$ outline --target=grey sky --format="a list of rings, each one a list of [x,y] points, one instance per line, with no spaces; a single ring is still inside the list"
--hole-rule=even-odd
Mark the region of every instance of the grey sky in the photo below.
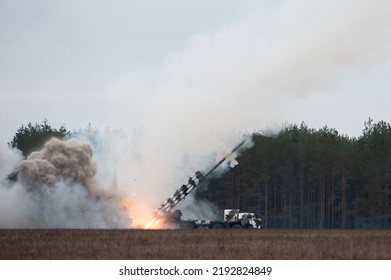
[[[28,122],[40,122],[45,118],[56,125],[64,124],[70,129],[75,129],[90,122],[97,126],[106,122],[115,127],[123,124],[110,123],[110,117],[114,112],[107,112],[104,96],[108,96],[112,84],[128,72],[136,72],[145,67],[156,67],[169,54],[180,50],[188,38],[195,34],[213,32],[236,20],[245,14],[252,6],[251,1],[244,5],[236,1],[104,1],[27,1],[0,1],[0,34],[1,38],[0,51],[0,115],[2,122],[2,141],[8,141],[17,127]],[[121,109],[123,104],[119,102]]]
[[[235,129],[260,129],[287,121],[298,123],[304,121],[315,127],[327,125],[350,135],[359,136],[364,121],[370,116],[377,120],[391,121],[391,113],[388,107],[391,87],[389,76],[391,68],[390,25],[390,5],[385,1],[328,1],[287,1],[161,1],[54,1],[0,0],[0,96],[1,144],[10,141],[16,129],[27,122],[40,122],[45,118],[56,127],[64,123],[69,130],[77,129],[91,123],[99,127],[105,126],[129,128],[156,125],[156,130],[165,129],[167,123],[171,122],[171,132],[186,125],[177,122],[177,117],[183,119],[187,106],[199,106],[190,113],[199,115],[204,111],[207,119],[222,106],[223,116],[214,125],[219,126],[224,122],[232,122]],[[206,122],[196,118],[185,120],[190,125],[202,125]],[[173,111],[178,112],[173,117],[167,116]]]

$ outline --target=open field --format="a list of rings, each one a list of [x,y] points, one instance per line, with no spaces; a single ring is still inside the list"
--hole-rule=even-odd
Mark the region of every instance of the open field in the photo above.
[[[159,259],[300,259],[363,259],[367,260],[376,259],[391,259],[391,231],[339,230],[136,230],[46,229],[42,230],[26,229],[24,230],[0,230],[0,259],[62,259]]]

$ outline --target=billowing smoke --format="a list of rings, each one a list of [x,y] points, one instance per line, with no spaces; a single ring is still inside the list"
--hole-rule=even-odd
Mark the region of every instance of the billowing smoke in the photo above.
[[[106,227],[125,226],[130,221],[115,199],[119,193],[131,207],[132,226],[138,226],[137,216],[143,219],[187,180],[189,175],[198,170],[205,171],[251,132],[285,121],[284,112],[280,111],[281,99],[300,99],[315,94],[324,94],[337,83],[343,83],[342,78],[346,73],[364,71],[382,59],[389,49],[391,26],[391,2],[386,0],[334,0],[324,1],[294,0],[285,1],[259,2],[253,12],[237,22],[216,32],[190,36],[183,50],[169,55],[160,65],[124,73],[112,85],[108,100],[99,99],[106,107],[108,116],[115,115],[120,117],[116,121],[126,122],[128,127],[123,131],[102,130],[100,135],[87,137],[95,153],[93,155],[88,145],[69,141],[65,143],[56,141],[49,142],[43,151],[31,155],[19,168],[20,180],[11,187],[4,179],[0,191],[0,227],[25,226],[51,227],[55,226]],[[207,212],[205,203],[196,204],[190,197],[180,205],[189,207],[186,216],[206,218],[215,210],[212,205]],[[11,170],[7,167],[8,171],[0,170],[3,177]],[[238,164],[232,159],[232,165]]]
[[[25,160],[21,160],[17,170],[17,182],[8,182],[8,188],[0,187],[0,227],[25,228],[54,228],[58,227],[83,228],[113,228],[130,227],[131,221],[127,207],[122,202],[124,196],[111,186],[103,186],[94,179],[97,172],[97,163],[94,158],[92,147],[87,143],[74,139],[64,141],[53,138],[47,142],[42,150],[34,152]],[[7,149],[8,153],[12,150]]]
[[[145,104],[135,100],[137,107],[124,113],[124,119],[139,123],[140,128],[135,147],[140,160],[134,167],[131,162],[122,178],[136,178],[139,185],[134,188],[153,194],[153,201],[157,205],[186,180],[189,174],[215,161],[241,140],[241,135],[286,121],[279,105],[284,99],[301,99],[314,94],[325,94],[348,73],[363,71],[382,59],[389,47],[391,26],[391,1],[345,0],[318,1],[300,0],[294,1],[278,1],[273,5],[260,4],[251,15],[215,33],[193,35],[182,51],[169,55],[161,66],[149,71],[134,72],[123,75],[118,83],[122,88],[114,87],[113,95],[119,98],[131,98],[136,91]]]
[[[1,145],[0,148],[0,182],[4,180],[7,176],[13,172],[14,172],[22,158],[22,153],[16,149],[11,149],[6,146]]]
[[[90,145],[74,139],[67,141],[62,141],[54,138],[47,142],[42,150],[31,153],[26,160],[22,161],[18,170],[18,175],[22,183],[30,190],[42,187],[51,187],[60,180],[73,184],[77,183],[91,190],[92,180],[97,171],[97,163],[92,159],[93,153]]]

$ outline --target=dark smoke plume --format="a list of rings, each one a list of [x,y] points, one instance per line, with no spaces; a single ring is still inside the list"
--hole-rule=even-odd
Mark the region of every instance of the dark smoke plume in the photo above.
[[[93,157],[93,151],[89,144],[73,139],[65,142],[54,138],[45,144],[44,148],[40,151],[34,152],[25,160],[20,164],[18,174],[21,182],[30,190],[44,186],[52,187],[57,181],[62,180],[69,183],[79,183],[87,188],[91,187],[92,179],[97,173],[97,164]]]
[[[47,142],[42,150],[34,152],[25,160],[21,160],[18,170],[17,182],[6,184],[2,182],[0,189],[0,228],[127,228],[132,224],[128,211],[121,202],[123,195],[110,186],[102,186],[94,178],[98,170],[97,165],[92,148],[88,143],[73,139],[65,141],[53,138]]]

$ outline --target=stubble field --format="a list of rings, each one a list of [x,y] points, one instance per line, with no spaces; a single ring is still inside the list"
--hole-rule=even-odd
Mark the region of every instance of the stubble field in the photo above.
[[[237,259],[241,260],[252,259],[286,260],[329,259],[362,259],[366,260],[391,259],[391,231],[339,230],[136,230],[46,229],[42,230],[26,229],[24,230],[0,230],[0,259],[9,259],[16,260],[23,259],[68,260],[96,259],[115,260],[126,259],[143,260],[158,259],[163,260],[182,259],[186,260],[207,259]]]

